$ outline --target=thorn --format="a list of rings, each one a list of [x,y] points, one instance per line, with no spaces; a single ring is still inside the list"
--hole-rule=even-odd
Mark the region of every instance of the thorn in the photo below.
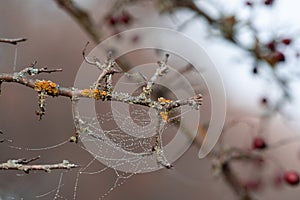
[[[37,63],[37,61],[33,61],[30,65],[31,66],[28,66],[33,68]]]
[[[89,45],[89,40],[85,45],[85,46],[82,53],[83,57],[85,57],[85,53],[88,45]]]
[[[168,59],[170,55],[169,54],[165,54],[165,65],[168,61]]]

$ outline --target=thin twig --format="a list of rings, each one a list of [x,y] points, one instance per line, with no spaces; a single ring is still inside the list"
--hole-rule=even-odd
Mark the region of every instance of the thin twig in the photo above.
[[[14,45],[16,45],[21,42],[27,41],[27,39],[25,38],[16,38],[12,39],[4,38],[0,38],[0,43],[6,43]]]

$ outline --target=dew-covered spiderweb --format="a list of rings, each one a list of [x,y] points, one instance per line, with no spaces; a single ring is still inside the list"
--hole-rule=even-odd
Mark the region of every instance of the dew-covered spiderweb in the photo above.
[[[157,163],[156,156],[153,152],[152,149],[155,143],[155,138],[156,126],[150,125],[151,120],[155,121],[155,116],[153,120],[150,115],[155,115],[155,113],[149,111],[149,109],[142,106],[133,105],[129,106],[130,116],[124,111],[127,107],[120,104],[117,109],[110,110],[93,118],[87,117],[82,117],[81,125],[85,130],[80,134],[80,139],[84,145],[82,148],[89,152],[94,158],[78,172],[77,179],[78,184],[75,191],[77,193],[77,187],[80,188],[80,179],[84,176],[93,176],[97,175],[101,177],[102,173],[109,171],[114,173],[114,181],[104,193],[100,195],[102,199],[116,188],[121,185],[129,178],[136,174],[143,172],[151,172],[163,167]],[[183,107],[180,109],[174,110],[171,117],[171,122],[167,123],[162,120],[160,127],[160,131],[163,136],[163,141],[164,145],[169,143],[175,135],[178,130],[178,127],[180,123],[180,118],[190,113],[191,108],[187,107]],[[91,166],[100,161],[105,165],[94,171],[90,169]],[[103,113],[103,103],[101,107]],[[133,128],[139,125],[139,128]],[[98,128],[100,123],[101,129]]]

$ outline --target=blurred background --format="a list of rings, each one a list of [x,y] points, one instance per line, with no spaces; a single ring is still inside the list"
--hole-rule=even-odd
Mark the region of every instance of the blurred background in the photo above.
[[[299,87],[298,50],[299,20],[298,3],[291,0],[275,0],[270,3],[264,1],[218,0],[195,1],[195,5],[204,10],[211,16],[223,20],[234,16],[234,24],[239,32],[236,36],[237,42],[232,42],[218,31],[218,25],[212,25],[189,9],[181,7],[169,11],[167,7],[171,1],[123,1],[119,14],[126,10],[130,19],[123,19],[123,26],[113,21],[115,2],[110,0],[73,0],[78,7],[88,12],[102,36],[101,41],[109,36],[131,28],[150,26],[170,28],[184,33],[203,47],[218,69],[223,79],[227,96],[227,116],[222,141],[225,148],[234,147],[250,151],[254,138],[261,137],[272,147],[262,153],[267,162],[258,166],[247,162],[237,163],[234,169],[242,182],[255,199],[297,199],[300,193],[298,187],[291,187],[277,176],[287,170],[294,170],[300,172],[300,156],[298,139],[299,127]],[[27,174],[21,172],[2,170],[0,182],[0,199],[54,199],[59,186],[59,199],[98,199],[104,195],[106,199],[206,199],[240,199],[227,181],[222,176],[215,176],[212,159],[208,158],[200,160],[198,156],[199,146],[193,144],[184,155],[174,163],[174,170],[163,169],[152,173],[134,175],[112,191],[108,192],[117,179],[115,171],[109,169],[92,175],[81,175],[78,180],[78,168],[66,172],[61,170],[49,172],[31,172]],[[39,67],[62,68],[63,72],[52,74],[39,75],[39,79],[51,80],[65,87],[72,87],[79,67],[83,63],[82,52],[87,41],[91,42],[87,49],[91,49],[97,44],[95,40],[71,15],[54,0],[36,1],[0,0],[0,38],[26,37],[28,41],[14,45],[0,43],[0,72],[9,72],[18,71],[36,61]],[[37,163],[58,163],[65,159],[83,166],[87,165],[93,158],[88,152],[73,143],[55,146],[67,140],[74,132],[74,128],[71,103],[67,97],[47,98],[46,114],[40,122],[34,112],[38,109],[37,95],[35,91],[20,85],[3,83],[0,101],[0,129],[4,134],[0,136],[13,142],[0,143],[0,162],[5,162],[9,159],[29,158],[41,155]],[[258,62],[252,51],[244,50],[256,43],[255,39],[259,38],[259,44],[267,49],[275,37],[275,47],[285,54],[284,61],[274,63],[264,57]],[[204,118],[209,119],[210,105],[203,103]],[[152,59],[145,56],[130,56],[136,59],[133,63]],[[91,171],[96,171],[104,168],[103,164],[95,162]],[[288,100],[282,98],[285,94],[280,81],[284,81],[284,88],[288,88]],[[291,39],[291,44],[277,44],[284,39]],[[141,36],[136,36],[131,42],[137,42]],[[156,38],[161,41],[168,38]]]

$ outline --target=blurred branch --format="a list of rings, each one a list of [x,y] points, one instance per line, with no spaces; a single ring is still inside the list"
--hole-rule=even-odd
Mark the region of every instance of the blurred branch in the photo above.
[[[74,3],[72,0],[54,0],[57,4],[71,16],[83,29],[97,45],[99,43],[103,40],[102,32],[101,34],[100,28],[98,28],[96,24],[91,17],[88,12],[87,12]],[[117,62],[118,62],[120,66],[122,66],[123,71],[128,71],[130,68],[131,64],[124,58],[119,58]]]
[[[225,180],[236,194],[237,194],[240,200],[254,200],[254,199],[246,189],[240,182],[238,178],[229,163],[225,162],[223,163],[222,164],[222,173],[223,177]]]
[[[220,151],[215,151],[210,154],[210,155],[213,159],[213,167],[216,173],[217,174],[221,174],[224,179],[232,189],[238,196],[240,200],[254,200],[255,198],[251,196],[251,195],[245,186],[241,183],[239,178],[236,174],[235,170],[232,168],[231,163],[235,161],[241,161],[245,160],[256,161],[261,161],[263,158],[259,155],[252,152],[243,151],[243,150],[235,148],[233,148],[226,150],[224,149]]]
[[[194,1],[189,0],[185,1],[177,0],[175,0],[171,2],[173,2],[173,6],[179,8],[187,8],[193,11],[199,15],[207,20],[209,24],[214,24],[218,22],[218,20],[212,17],[203,10],[198,7],[194,2]],[[159,0],[162,1],[164,0]]]
[[[16,45],[21,42],[27,41],[27,39],[25,38],[18,38],[12,39],[4,38],[0,38],[0,43],[8,43],[9,44]]]
[[[70,16],[74,18],[74,19],[79,25],[81,27],[88,33],[95,43],[99,43],[101,41],[101,37],[102,37],[99,29],[95,24],[92,18],[89,14],[89,13],[84,10],[78,6],[77,7],[76,3],[71,0],[54,0],[61,8],[67,12]]]
[[[0,164],[0,170],[15,170],[24,171],[25,173],[29,173],[29,171],[33,170],[38,171],[36,170],[41,170],[47,172],[51,172],[51,170],[60,169],[68,169],[80,167],[78,165],[70,163],[68,160],[64,160],[60,163],[54,164],[42,164],[30,165],[28,164],[40,158],[40,156],[39,156],[31,159],[26,159],[8,160],[7,162],[3,163]]]

